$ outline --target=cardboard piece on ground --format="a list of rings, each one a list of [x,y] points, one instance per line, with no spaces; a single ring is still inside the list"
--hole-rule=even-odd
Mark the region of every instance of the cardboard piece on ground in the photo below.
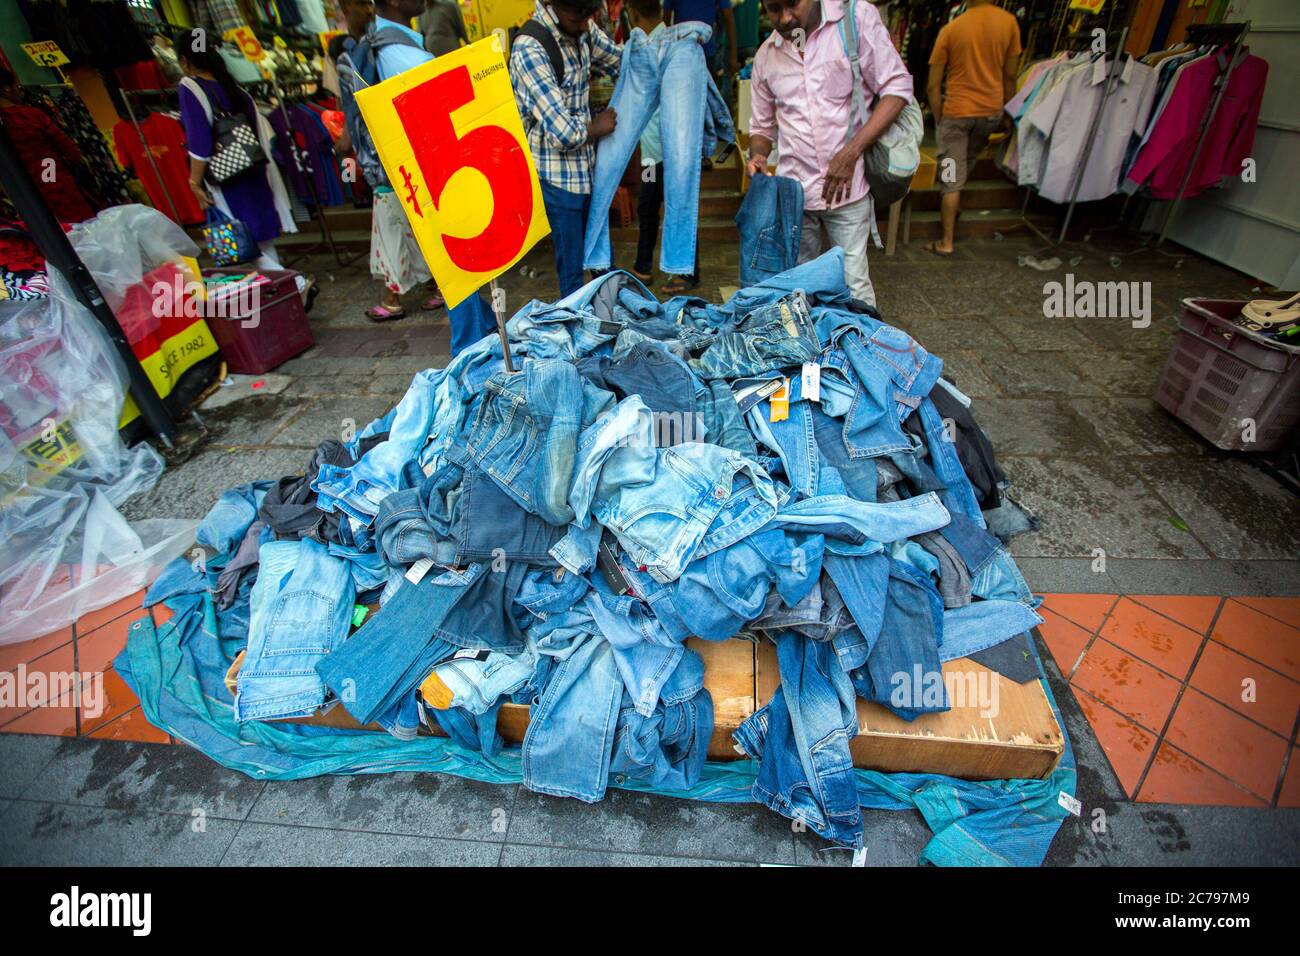
[[[952,708],[946,712],[926,714],[908,723],[881,705],[857,700],[858,734],[849,745],[855,766],[887,772],[927,772],[974,780],[997,779],[1043,779],[1051,773],[1064,750],[1064,739],[1040,680],[1018,684],[965,657],[943,664],[945,684],[984,688],[986,693],[965,693],[963,699],[951,699]],[[768,702],[780,683],[775,645],[762,641],[756,650],[756,695],[760,706]]]

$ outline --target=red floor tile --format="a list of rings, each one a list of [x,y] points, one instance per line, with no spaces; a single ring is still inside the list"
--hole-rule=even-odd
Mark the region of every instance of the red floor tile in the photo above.
[[[141,708],[136,707],[100,727],[87,736],[98,739],[126,740],[140,742],[169,744],[171,740],[169,735],[149,723]]]
[[[91,699],[83,694],[82,706],[81,735],[92,735],[95,730],[117,719],[130,710],[139,706],[138,698],[116,671],[110,668],[103,673],[101,686],[102,690],[102,698],[96,702],[99,708],[99,714],[91,716],[90,709]]]
[[[1192,631],[1125,597],[1120,599],[1100,631],[1101,636],[1146,662],[1155,666],[1181,680],[1185,680],[1203,640],[1203,632]]]
[[[1210,641],[1206,645],[1192,675],[1190,684],[1226,706],[1287,738],[1291,737],[1300,707],[1300,684],[1214,641]],[[1253,682],[1253,700],[1244,699],[1247,679]]]
[[[1213,638],[1247,656],[1262,662],[1300,682],[1300,629],[1287,625],[1264,613],[1250,608],[1234,599],[1229,599],[1220,614],[1212,634]]]
[[[9,670],[18,664],[31,662],[43,655],[70,642],[72,638],[72,628],[69,626],[44,636],[32,640],[3,645],[0,645],[0,671]]]
[[[77,711],[74,695],[66,695],[57,706],[38,707],[7,723],[0,727],[0,733],[15,733],[62,736],[77,736]]]
[[[1208,632],[1223,598],[1218,596],[1190,596],[1132,595],[1132,600],[1165,616],[1203,635]]]
[[[1043,605],[1090,632],[1095,632],[1101,625],[1107,613],[1116,601],[1117,595],[1111,594],[1046,594]]]
[[[1068,678],[1092,635],[1087,631],[1052,611],[1044,607],[1039,609],[1044,621],[1039,627],[1039,632],[1048,646],[1062,673]]]
[[[1137,802],[1232,806],[1267,806],[1266,802],[1242,789],[1226,778],[1207,768],[1165,741],[1161,746],[1143,784],[1141,791],[1136,798]]]
[[[1237,597],[1236,601],[1300,629],[1300,598],[1290,597]]]
[[[1290,752],[1287,771],[1277,804],[1278,807],[1300,808],[1300,748],[1293,747]]]
[[[160,603],[154,605],[149,609],[156,627],[160,627],[174,616],[174,612],[164,604]]]
[[[139,591],[109,605],[83,615],[76,623],[77,633],[82,634],[88,633],[128,613],[141,607],[145,591]]]
[[[31,676],[40,673],[48,675],[52,673],[63,675],[71,674],[74,669],[73,645],[69,643],[30,662],[24,662],[16,665],[7,672],[12,676],[4,678],[3,688],[7,694],[12,693],[12,699],[0,700],[0,727],[7,729],[9,724],[18,718],[36,709],[54,710],[59,708],[40,706],[41,700],[33,700],[29,695],[40,688],[30,687]],[[50,689],[50,684],[45,682],[45,689]],[[54,734],[60,731],[46,731]]]
[[[1166,736],[1166,740],[1267,802],[1271,801],[1288,747],[1287,741],[1254,724],[1193,688],[1189,688],[1181,699]]]
[[[1126,793],[1132,797],[1157,740],[1155,735],[1147,732],[1134,722],[1112,710],[1078,688],[1071,688]]]
[[[1179,682],[1105,640],[1096,638],[1070,681],[1149,730],[1159,735],[1174,705],[1180,686]]]
[[[89,633],[84,632],[78,625],[77,634],[78,667],[84,672],[102,672],[110,666],[112,661],[126,645],[127,636],[132,624],[148,613],[137,610],[114,620]]]

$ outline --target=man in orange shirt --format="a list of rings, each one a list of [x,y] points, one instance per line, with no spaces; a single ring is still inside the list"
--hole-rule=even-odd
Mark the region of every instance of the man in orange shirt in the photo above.
[[[929,60],[928,100],[935,118],[939,148],[938,171],[943,237],[925,247],[930,251],[945,256],[953,252],[956,220],[960,209],[960,193],[970,170],[993,132],[1003,123],[1003,106],[1014,94],[1016,71],[1021,48],[1019,26],[1014,16],[988,0],[968,0],[967,10],[940,30]],[[946,95],[941,95],[946,74]]]

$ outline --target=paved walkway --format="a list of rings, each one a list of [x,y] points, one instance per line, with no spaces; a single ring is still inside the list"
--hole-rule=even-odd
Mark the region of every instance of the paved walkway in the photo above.
[[[1242,456],[1217,452],[1150,402],[1185,296],[1252,298],[1248,280],[1191,256],[1133,255],[1109,264],[1118,247],[1084,251],[1082,261],[1045,273],[1017,265],[1018,256],[1046,254],[1025,236],[963,243],[952,260],[939,260],[914,246],[871,260],[882,313],[944,359],[994,443],[1017,497],[1040,517],[1042,528],[1013,542],[1031,587],[1048,597],[1039,644],[1078,759],[1083,817],[1066,821],[1047,861],[1054,864],[1300,864],[1300,779],[1295,745],[1300,696],[1300,511],[1296,499]],[[0,650],[0,669],[105,670],[110,708],[91,720],[72,704],[0,716],[0,861],[68,863],[523,863],[650,862],[847,863],[847,854],[822,851],[820,841],[757,806],[715,806],[615,791],[595,807],[457,779],[405,774],[263,784],[226,771],[150,726],[109,664],[140,609],[138,596],[87,616],[66,632]],[[316,442],[382,414],[401,396],[415,371],[447,361],[446,313],[421,316],[413,293],[406,321],[376,328],[362,317],[376,286],[356,268],[329,273],[318,259],[312,265],[324,288],[312,317],[318,346],[261,379],[259,389],[219,394],[201,413],[209,431],[167,470],[156,489],[127,503],[128,517],[201,516],[223,489],[242,482],[300,472]],[[1044,318],[1044,286],[1069,272],[1078,280],[1151,282],[1152,323],[1139,330],[1126,320]],[[929,833],[915,813],[868,813],[869,863],[913,864]],[[513,273],[503,281],[511,311],[532,297],[555,298],[546,248],[527,258],[538,278]],[[735,248],[711,245],[702,250],[706,296],[717,297],[735,285]]]

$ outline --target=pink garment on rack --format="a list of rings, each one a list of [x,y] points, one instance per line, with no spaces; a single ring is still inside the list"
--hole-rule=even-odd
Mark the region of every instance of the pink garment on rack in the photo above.
[[[1126,177],[1135,186],[1145,186],[1154,198],[1171,199],[1176,196],[1197,146],[1198,131],[1215,95],[1214,80],[1227,68],[1228,54],[1224,50],[1183,67],[1171,96]],[[1218,109],[1205,134],[1205,142],[1184,196],[1194,196],[1220,183],[1225,177],[1241,175],[1242,161],[1251,155],[1269,64],[1255,55],[1246,55],[1233,71]]]

